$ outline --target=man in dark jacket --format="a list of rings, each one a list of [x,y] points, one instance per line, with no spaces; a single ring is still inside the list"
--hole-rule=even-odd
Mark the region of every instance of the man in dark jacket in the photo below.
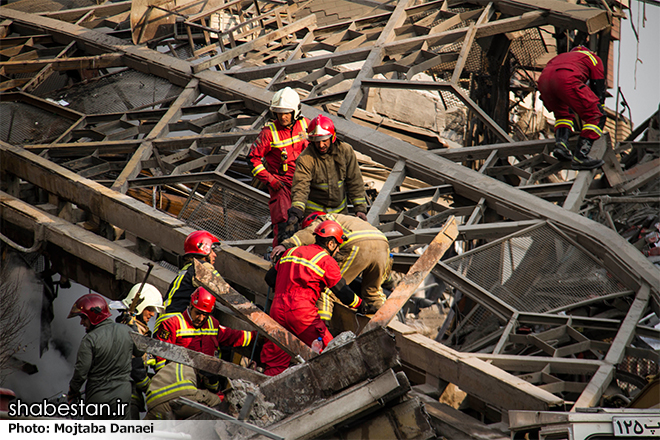
[[[86,381],[84,404],[109,404],[110,411],[99,410],[97,414],[89,412],[95,408],[100,410],[100,406],[86,406],[85,419],[100,419],[129,420],[130,416],[132,357],[143,355],[133,343],[128,326],[115,323],[110,317],[111,315],[105,300],[101,295],[93,293],[84,295],[75,302],[67,318],[79,316],[87,334],[83,337],[78,351],[74,374],[69,385],[68,401],[72,402],[81,397],[81,388]]]
[[[298,157],[297,164],[293,179],[291,207],[288,212],[289,235],[278,240],[280,243],[293,234],[306,215],[319,211],[336,214],[348,214],[348,203],[351,202],[356,216],[366,221],[367,208],[365,187],[354,150],[348,143],[338,141],[334,125],[331,119],[323,115],[319,115],[311,121],[308,130],[309,141],[313,147],[308,148]]]

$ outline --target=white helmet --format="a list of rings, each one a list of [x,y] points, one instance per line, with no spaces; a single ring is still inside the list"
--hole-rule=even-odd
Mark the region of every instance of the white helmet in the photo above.
[[[271,101],[270,110],[274,113],[283,113],[294,112],[294,120],[300,116],[301,108],[300,98],[297,92],[289,87],[285,87],[274,94]]]
[[[157,313],[162,313],[164,309],[162,305],[163,303],[162,296],[159,290],[151,284],[145,283],[141,293],[142,300],[136,307],[135,313],[139,315],[142,313],[145,308],[151,306],[155,308]],[[126,306],[127,310],[130,306],[142,283],[140,283],[133,286],[126,297],[121,302]]]

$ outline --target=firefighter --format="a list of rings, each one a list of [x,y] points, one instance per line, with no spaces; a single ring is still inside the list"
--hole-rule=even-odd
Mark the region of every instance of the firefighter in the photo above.
[[[142,335],[151,337],[152,333],[148,325],[149,321],[158,313],[163,313],[163,305],[162,296],[160,292],[155,286],[145,283],[142,288],[140,295],[142,299],[134,309],[135,317],[129,311],[132,303],[142,284],[137,284],[133,286],[126,297],[121,302],[126,308],[117,318],[117,322],[129,325],[135,331]],[[131,383],[131,419],[138,420],[140,412],[145,411],[145,402],[144,395],[147,391],[150,381],[146,371],[147,354],[146,353],[141,357],[134,357],[132,361],[133,365],[133,371]],[[138,373],[141,369],[145,373]]]
[[[323,290],[329,288],[342,302],[360,313],[364,313],[364,303],[351,289],[342,277],[337,262],[331,257],[345,240],[341,225],[331,220],[325,220],[314,229],[315,243],[310,245],[291,248],[285,252],[273,268],[267,272],[266,281],[274,290],[274,298],[269,314],[274,320],[293,333],[309,346],[320,337],[325,347],[332,340],[332,336],[319,316],[316,304]],[[279,374],[287,368],[291,357],[269,340],[264,345],[261,354],[261,360],[265,365],[265,374],[272,376]]]
[[[278,243],[278,235],[282,222],[284,227],[287,220],[287,212],[291,205],[291,187],[296,165],[296,160],[307,146],[306,131],[310,121],[301,115],[301,106],[300,99],[297,93],[288,86],[274,94],[269,108],[276,118],[265,126],[251,148],[248,157],[253,166],[252,173],[257,179],[267,186],[270,196],[269,207],[273,229],[273,247]]]
[[[577,170],[588,170],[601,167],[605,162],[588,156],[593,144],[602,134],[606,119],[603,106],[606,92],[603,63],[599,57],[584,46],[577,46],[570,51],[553,57],[543,70],[538,82],[538,87],[545,107],[555,115],[555,137],[556,141],[553,155],[561,161],[571,161],[571,168]],[[572,154],[568,146],[568,140],[574,129],[574,114],[578,115],[582,121],[582,128],[575,151]],[[589,87],[585,84],[589,80]]]
[[[182,312],[173,314],[163,321],[153,337],[157,339],[209,355],[214,356],[220,347],[246,347],[256,339],[256,331],[244,331],[227,328],[219,324],[218,320],[211,315],[215,304],[215,297],[202,287],[198,287],[191,296],[188,308]],[[220,385],[220,376],[203,373],[201,384],[210,391],[217,392]],[[157,372],[166,365],[166,360],[157,356],[154,368]]]
[[[146,400],[148,410],[145,420],[159,420],[186,419],[201,411],[184,405],[175,404],[175,400],[181,397],[185,397],[209,407],[218,406],[222,401],[221,397],[208,390],[198,388],[198,375],[192,367],[173,362],[170,362],[157,372],[151,381]]]
[[[308,138],[313,147],[305,150],[299,157],[296,170],[293,177],[292,196],[292,205],[288,213],[288,225],[299,225],[306,214],[318,211],[322,211],[335,214],[348,214],[348,201],[351,201],[356,216],[366,221],[367,204],[364,184],[355,153],[349,144],[337,140],[335,128],[331,119],[323,115],[319,115],[311,121],[308,130]]]
[[[375,313],[382,305],[386,298],[380,285],[388,278],[390,265],[390,250],[387,238],[381,231],[367,222],[354,216],[339,214],[327,214],[323,212],[316,212],[307,216],[301,225],[302,229],[273,249],[271,256],[272,260],[286,250],[292,247],[310,244],[314,242],[313,232],[318,224],[326,220],[333,220],[340,224],[347,238],[340,246],[334,257],[339,265],[342,276],[349,285],[361,273],[362,279],[360,297],[366,302],[366,313]],[[320,318],[327,321],[332,318],[333,303],[339,301],[334,294],[326,289],[322,294],[318,304]]]
[[[165,309],[164,313],[158,317],[155,327],[154,332],[158,330],[162,322],[173,314],[182,312],[189,306],[191,294],[200,286],[195,279],[194,259],[198,260],[216,275],[220,276],[214,267],[216,256],[214,248],[221,243],[213,234],[203,230],[199,230],[189,234],[184,242],[184,266],[181,268],[176,277],[169,286],[167,295],[163,305]]]
[[[74,303],[67,318],[79,316],[81,325],[85,327],[86,333],[79,346],[74,373],[69,385],[68,398],[69,403],[80,398],[82,385],[86,382],[84,403],[102,403],[109,404],[111,409],[110,414],[85,414],[85,419],[104,419],[127,420],[131,417],[129,407],[131,396],[131,369],[133,356],[140,356],[144,354],[136,348],[130,335],[130,327],[116,323],[109,319],[111,314],[104,298],[100,294],[91,293],[82,296]]]

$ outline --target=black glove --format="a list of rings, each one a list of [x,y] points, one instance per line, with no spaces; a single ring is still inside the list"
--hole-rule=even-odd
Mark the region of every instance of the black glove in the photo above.
[[[363,315],[365,315],[368,313],[369,309],[369,307],[363,299],[358,307],[357,306],[356,313]]]
[[[302,220],[304,216],[304,212],[298,208],[294,207],[290,207],[288,211],[288,219],[287,224],[289,225],[298,224]]]

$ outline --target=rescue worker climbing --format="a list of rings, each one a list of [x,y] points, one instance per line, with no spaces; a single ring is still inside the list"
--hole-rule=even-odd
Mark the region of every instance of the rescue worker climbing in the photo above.
[[[602,134],[606,119],[603,107],[606,91],[603,63],[599,57],[584,46],[577,46],[570,51],[556,56],[549,61],[538,80],[538,87],[545,107],[555,115],[555,137],[556,141],[553,155],[561,161],[571,161],[571,169],[588,170],[602,166],[604,161],[588,156],[593,144]],[[574,114],[578,115],[582,121],[582,128],[576,148],[572,154],[568,146],[568,140],[574,129]],[[589,81],[589,87],[585,84]]]
[[[357,217],[341,214],[327,214],[323,212],[316,212],[307,216],[301,225],[302,229],[273,249],[271,259],[290,248],[314,243],[314,231],[317,225],[326,220],[333,220],[340,224],[347,238],[339,247],[334,257],[339,265],[342,276],[348,284],[361,274],[362,280],[359,296],[366,302],[366,313],[373,313],[379,309],[386,299],[382,289],[381,284],[387,279],[389,270],[390,250],[387,238],[381,231],[367,222]],[[327,289],[322,294],[318,304],[320,318],[327,321],[331,319],[334,303],[339,299]]]
[[[348,214],[348,201],[352,203],[356,216],[366,221],[366,194],[363,180],[353,148],[347,143],[338,141],[334,125],[331,119],[323,115],[319,115],[311,121],[308,130],[308,139],[313,146],[305,150],[298,159],[297,167],[293,177],[292,196],[292,203],[288,213],[288,225],[299,225],[305,215],[313,212],[320,211],[337,214]]]
[[[198,260],[216,275],[219,275],[214,267],[216,256],[214,247],[221,243],[212,233],[202,230],[190,233],[184,241],[184,264],[168,288],[168,292],[163,305],[165,309],[164,313],[158,317],[155,327],[154,332],[156,332],[163,321],[173,314],[182,312],[189,306],[191,295],[199,285],[195,279],[194,259]]]
[[[121,301],[125,308],[117,318],[117,322],[129,325],[135,331],[142,335],[151,337],[152,333],[148,325],[149,321],[158,313],[163,313],[162,296],[160,292],[155,286],[145,283],[142,288],[140,295],[142,299],[135,308],[134,315],[129,312],[130,307],[142,284],[140,283],[132,287],[127,296]],[[140,412],[145,412],[145,402],[144,395],[147,391],[150,381],[146,371],[147,354],[146,353],[141,357],[133,357],[132,362],[134,372],[141,368],[145,370],[145,375],[136,381],[133,376],[131,382],[131,419],[138,420]]]
[[[109,319],[111,314],[104,298],[100,294],[91,293],[82,296],[74,303],[67,318],[80,317],[80,324],[85,327],[86,333],[79,346],[74,374],[69,384],[68,399],[70,403],[82,397],[81,388],[86,381],[84,403],[98,403],[109,404],[110,410],[109,414],[85,415],[85,419],[105,419],[126,420],[130,419],[129,407],[131,396],[132,357],[142,355],[133,342],[128,326],[118,324]]]
[[[203,287],[199,287],[192,293],[187,309],[182,312],[173,314],[163,321],[153,337],[157,339],[180,346],[212,356],[222,347],[247,347],[256,339],[256,332],[231,329],[220,325],[217,319],[211,316],[215,303],[215,297]],[[220,384],[219,376],[204,373],[202,383],[210,391],[217,392]],[[158,371],[165,366],[166,360],[156,356],[155,370]]]
[[[341,226],[334,221],[326,220],[318,225],[314,230],[315,244],[291,248],[285,252],[276,264],[266,275],[266,281],[274,290],[274,297],[270,311],[270,315],[273,319],[298,337],[309,346],[321,336],[324,347],[333,339],[324,322],[320,319],[316,304],[322,291],[328,288],[346,305],[355,309],[360,313],[364,313],[365,304],[352,290],[341,276],[338,264],[332,257],[345,239]],[[292,358],[268,339],[262,348],[261,360],[265,365],[264,374],[272,376],[279,374],[287,368]]]
[[[275,115],[275,120],[265,125],[257,139],[251,147],[248,158],[252,165],[252,174],[267,187],[270,195],[269,206],[274,237],[273,246],[278,243],[278,235],[285,226],[287,219],[287,212],[291,205],[291,187],[296,165],[296,160],[307,146],[306,131],[310,121],[301,115],[301,106],[300,99],[297,93],[288,86],[274,94],[271,101],[270,110]]]

